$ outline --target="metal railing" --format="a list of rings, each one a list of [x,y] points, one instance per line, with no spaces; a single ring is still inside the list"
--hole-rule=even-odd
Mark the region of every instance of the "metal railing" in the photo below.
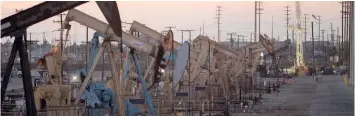
[[[112,111],[111,109],[97,108],[88,108],[73,106],[50,106],[52,107],[48,107],[44,110],[37,110],[37,115],[40,116],[111,116],[115,115],[110,111]],[[7,112],[1,112],[1,116],[26,116],[26,111],[21,109],[17,109],[19,110],[5,111]]]

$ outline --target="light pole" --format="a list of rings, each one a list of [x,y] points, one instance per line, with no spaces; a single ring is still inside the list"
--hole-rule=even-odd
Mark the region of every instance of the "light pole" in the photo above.
[[[312,69],[313,69],[312,72],[313,80],[315,76],[313,73],[315,73],[313,71],[315,71],[315,66],[314,59],[315,61],[314,56],[315,49],[314,44],[314,30],[313,26],[314,28],[313,22],[312,20],[311,24],[311,28],[312,32],[311,30],[312,38],[312,50],[313,48],[312,53]]]
[[[313,68],[315,68],[315,72],[316,72],[315,61],[314,62],[315,58],[314,59],[315,51],[314,38],[314,34],[313,30],[314,32],[313,28],[314,24],[313,26],[313,20],[312,23],[312,39],[313,53],[313,58],[311,59],[313,59],[312,63],[313,61]],[[317,17],[313,14],[312,15],[315,20],[318,20],[319,28],[318,26],[319,31],[318,34],[319,36],[318,37],[320,38],[320,32],[321,34],[320,29],[320,16],[316,16],[319,18],[315,18]]]

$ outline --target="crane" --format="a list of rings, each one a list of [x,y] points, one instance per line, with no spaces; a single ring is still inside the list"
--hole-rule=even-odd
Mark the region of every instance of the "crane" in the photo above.
[[[303,48],[303,44],[301,40],[302,35],[301,24],[301,14],[300,1],[296,1],[295,3],[296,7],[296,12],[297,24],[296,37],[296,63],[297,65],[295,66],[299,67],[298,70],[298,75],[305,75],[305,74],[308,69],[308,68],[305,63],[304,59]]]
[[[303,30],[304,31],[301,27],[301,8],[300,1],[296,1],[295,4],[296,18],[295,25],[288,27],[289,28],[293,29],[295,32],[296,50],[296,60],[293,67],[290,67],[288,72],[296,72],[298,76],[299,75],[305,75],[308,70],[308,66],[305,64],[303,50],[303,44],[301,40],[302,34]]]

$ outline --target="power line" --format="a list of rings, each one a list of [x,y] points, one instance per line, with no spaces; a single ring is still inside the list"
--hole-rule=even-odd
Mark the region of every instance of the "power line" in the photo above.
[[[50,33],[58,31],[56,30],[51,30],[53,31],[48,31],[36,32],[29,32],[27,33],[37,34]]]

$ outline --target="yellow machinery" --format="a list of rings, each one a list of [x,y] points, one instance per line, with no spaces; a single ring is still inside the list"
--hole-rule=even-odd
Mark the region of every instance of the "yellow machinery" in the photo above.
[[[63,50],[59,49],[59,51],[58,51],[56,46],[52,46],[52,48],[50,52],[46,54],[45,54],[44,58],[39,60],[39,66],[44,68],[48,70],[48,75],[43,75],[43,80],[45,80],[45,82],[34,89],[35,105],[37,110],[41,110],[49,106],[65,106],[69,104],[70,104],[71,98],[71,85],[63,85],[63,81],[62,83],[63,78],[61,72],[62,67],[62,63],[64,60],[61,54]]]
[[[296,60],[294,64],[295,65],[291,67],[287,69],[286,69],[289,74],[296,73],[297,73],[297,75],[301,76],[306,74],[308,70],[308,68],[305,63],[304,59],[303,50],[303,44],[301,40],[302,32],[303,30],[301,28],[301,15],[300,2],[298,1],[297,0],[295,4],[296,6],[296,26],[290,27],[295,30],[296,46]]]

